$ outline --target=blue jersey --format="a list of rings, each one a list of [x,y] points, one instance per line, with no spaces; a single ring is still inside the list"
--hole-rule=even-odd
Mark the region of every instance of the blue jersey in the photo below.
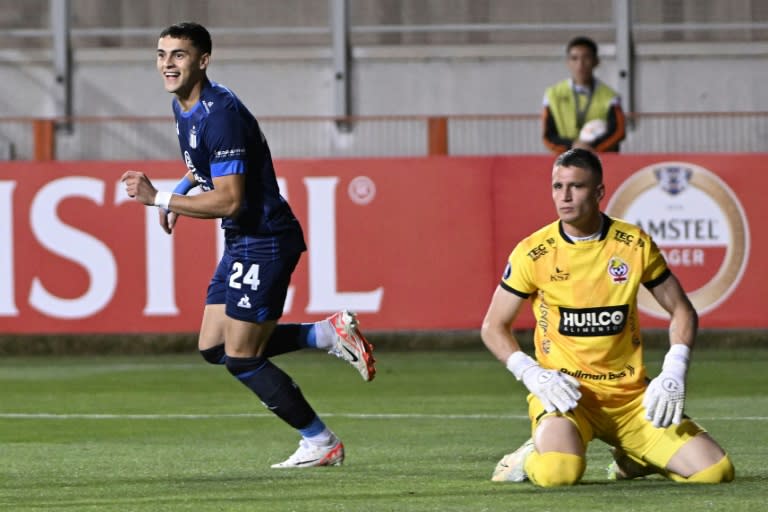
[[[176,99],[172,101],[182,158],[204,192],[214,189],[213,178],[234,174],[245,174],[245,194],[242,207],[233,217],[222,218],[222,228],[234,235],[243,235],[254,238],[256,243],[263,242],[263,250],[271,247],[291,251],[302,251],[306,249],[301,227],[285,199],[280,195],[269,147],[255,118],[232,91],[217,83],[207,81],[202,88],[198,102],[188,113],[182,110]]]

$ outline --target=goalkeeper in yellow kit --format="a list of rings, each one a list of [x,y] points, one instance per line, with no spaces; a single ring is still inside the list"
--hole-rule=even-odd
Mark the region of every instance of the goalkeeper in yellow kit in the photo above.
[[[558,156],[552,171],[552,196],[559,219],[530,235],[515,247],[484,319],[481,334],[486,347],[529,389],[528,408],[533,438],[499,461],[493,475],[493,481],[530,481],[541,487],[577,484],[585,471],[587,444],[596,437],[613,447],[612,477],[623,479],[658,473],[678,482],[717,483],[733,480],[735,470],[729,457],[703,428],[683,414],[686,374],[698,324],[698,315],[653,240],[637,226],[601,213],[599,205],[605,194],[601,162],[595,154],[585,149],[572,149]],[[670,346],[660,374],[648,382],[644,365],[636,295],[643,284],[670,315]],[[511,327],[525,301],[530,298],[536,320],[535,359],[521,351]]]

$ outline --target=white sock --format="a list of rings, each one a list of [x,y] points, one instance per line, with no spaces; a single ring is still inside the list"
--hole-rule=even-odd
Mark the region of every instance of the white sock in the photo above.
[[[329,445],[334,437],[335,437],[333,433],[326,427],[323,431],[315,435],[308,437],[303,437],[307,442],[316,446],[325,446]]]
[[[335,338],[335,330],[328,320],[322,320],[314,323],[315,331],[315,341],[317,349],[329,349],[334,346]]]

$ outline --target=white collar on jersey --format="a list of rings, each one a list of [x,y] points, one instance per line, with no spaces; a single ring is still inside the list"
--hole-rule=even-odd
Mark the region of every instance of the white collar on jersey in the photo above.
[[[598,240],[602,233],[605,221],[603,216],[601,216],[601,221],[599,229],[596,232],[589,235],[579,237],[575,236],[569,234],[568,236],[572,241],[577,242],[582,242],[587,241]]]

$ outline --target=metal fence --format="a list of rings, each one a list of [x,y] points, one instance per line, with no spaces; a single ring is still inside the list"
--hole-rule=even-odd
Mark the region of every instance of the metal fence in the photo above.
[[[75,47],[98,47],[143,46],[157,35],[160,28],[172,21],[194,19],[213,29],[217,46],[282,45],[329,45],[331,35],[329,22],[335,0],[223,0],[216,2],[201,0],[115,0],[109,1],[77,0],[0,0],[0,45],[11,48],[23,41],[25,47],[49,47],[51,43],[51,25],[57,8],[68,13]],[[362,45],[562,43],[566,33],[588,32],[602,42],[610,42],[614,36],[618,1],[614,0],[549,0],[543,3],[524,0],[457,0],[447,1],[377,0],[344,0],[340,3],[347,12],[352,45]],[[638,42],[679,41],[764,41],[768,36],[768,2],[760,0],[643,0],[627,2],[633,23],[634,39]]]
[[[622,145],[622,152],[641,153],[698,152],[768,152],[768,112],[723,112],[719,113],[655,113],[633,114],[628,116],[627,136]],[[519,116],[460,116],[449,118],[450,133],[449,146],[451,154],[485,154],[538,153],[545,152],[541,140],[540,118],[536,115]]]
[[[407,116],[337,118],[329,117],[264,117],[260,121],[275,158],[381,157],[418,156],[433,154],[469,155],[546,153],[541,140],[539,115],[468,115],[439,117]],[[40,120],[20,118],[0,118],[0,159],[11,160],[133,160],[178,158],[178,145],[172,119],[168,117],[92,117],[54,120]],[[733,112],[729,113],[663,113],[633,114],[628,117],[629,129],[621,150],[626,153],[718,152],[768,152],[768,112]],[[433,120],[443,121],[444,132],[435,132]],[[50,136],[39,127],[47,123],[50,127]]]

